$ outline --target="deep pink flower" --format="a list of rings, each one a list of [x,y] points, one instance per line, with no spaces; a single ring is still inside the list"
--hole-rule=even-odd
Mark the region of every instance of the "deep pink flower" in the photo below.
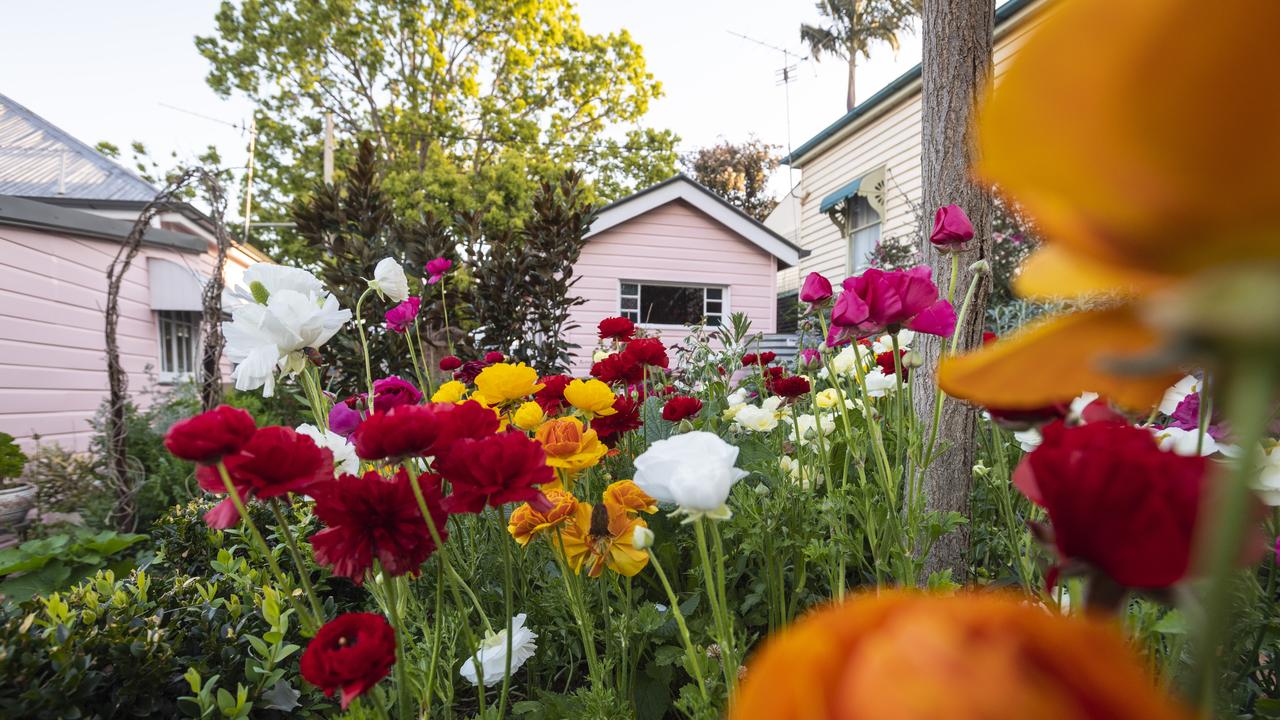
[[[936,211],[934,225],[930,238],[930,242],[941,250],[961,250],[964,244],[974,237],[974,229],[964,210],[957,205],[951,204],[940,208]]]
[[[444,501],[443,507],[450,512],[479,513],[487,506],[496,507],[512,502],[546,502],[537,485],[553,482],[555,474],[546,463],[546,455],[540,443],[519,432],[504,432],[477,439],[465,439],[454,443],[446,457],[439,462],[440,472],[451,482],[452,492]]]
[[[373,389],[375,394],[374,407],[375,412],[388,412],[393,408],[405,405],[416,405],[422,401],[423,395],[413,384],[396,376],[391,376],[374,381]]]
[[[921,266],[908,270],[888,271],[872,268],[857,276],[848,278],[843,282],[844,292],[839,296],[832,311],[833,337],[828,338],[828,345],[836,345],[852,336],[863,337],[889,332],[893,333],[905,327],[914,331],[934,335],[949,336],[955,331],[956,313],[950,303],[940,298],[929,267]]]
[[[347,438],[357,429],[363,420],[362,410],[366,399],[364,394],[358,394],[336,403],[331,409],[328,416],[329,429],[335,433]]]
[[[799,356],[801,367],[813,367],[817,365],[821,362],[821,355],[818,350],[811,348],[805,348],[800,351]]]
[[[811,272],[805,279],[799,294],[799,300],[812,305],[824,303],[833,296],[833,288],[831,282],[818,272]]]
[[[440,370],[448,372],[456,370],[463,365],[461,359],[453,355],[446,355],[439,360],[438,365]]]
[[[385,313],[386,328],[400,334],[404,334],[416,318],[420,310],[421,300],[418,296],[411,296]]]
[[[484,362],[490,364],[505,362],[505,356],[501,351],[488,351],[484,357]]]
[[[435,284],[441,281],[443,277],[451,268],[453,264],[452,260],[443,257],[439,257],[427,262],[424,269],[429,276],[427,284]]]

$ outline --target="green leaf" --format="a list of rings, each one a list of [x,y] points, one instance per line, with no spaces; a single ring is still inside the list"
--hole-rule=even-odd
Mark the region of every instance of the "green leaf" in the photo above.
[[[36,595],[45,595],[64,587],[72,572],[72,568],[60,561],[55,560],[36,571],[23,574],[19,576],[7,578],[4,582],[0,582],[0,594],[4,595],[8,600],[16,602],[23,602]]]
[[[300,691],[296,690],[283,680],[278,680],[272,688],[261,696],[264,708],[290,712],[299,706]]]
[[[1179,609],[1173,609],[1164,615],[1153,627],[1153,631],[1164,634],[1175,634],[1179,635],[1188,633],[1188,627],[1185,617]]]

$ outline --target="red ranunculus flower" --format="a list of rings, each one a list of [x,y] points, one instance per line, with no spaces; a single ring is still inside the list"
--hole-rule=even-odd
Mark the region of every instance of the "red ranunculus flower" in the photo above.
[[[808,394],[810,391],[810,383],[806,378],[796,375],[784,377],[772,381],[770,389],[775,395],[785,398],[792,399]]]
[[[1163,588],[1178,582],[1188,574],[1200,510],[1206,489],[1207,461],[1202,457],[1185,457],[1160,450],[1150,431],[1112,420],[1069,428],[1059,421],[1042,428],[1043,444],[1023,458],[1014,475],[1014,485],[1033,502],[1045,508],[1052,525],[1052,536],[1062,563],[1082,562],[1100,570],[1121,586],[1140,588]]]
[[[613,406],[615,413],[607,416],[597,416],[592,420],[591,429],[596,431],[599,439],[610,447],[615,447],[623,433],[640,428],[643,424],[640,418],[640,403],[628,397],[620,396],[615,399]]]
[[[488,351],[484,357],[484,362],[489,364],[500,363],[505,360],[505,355],[499,351]]]
[[[313,494],[317,486],[333,482],[333,456],[330,450],[320,447],[309,437],[286,427],[272,426],[258,429],[251,440],[238,452],[224,457],[223,462],[238,494],[245,503],[252,498],[266,499],[291,493]],[[205,515],[206,522],[211,528],[222,529],[234,526],[240,520],[233,502],[229,496]],[[197,482],[202,489],[215,494],[226,493],[226,487],[216,466],[201,466],[197,471]]]
[[[544,413],[551,415],[559,413],[567,404],[564,398],[564,391],[573,378],[567,375],[560,374],[540,378],[538,382],[543,385],[542,389],[533,394],[533,399],[540,406]]]
[[[257,430],[254,419],[247,411],[225,405],[221,405],[213,409],[176,423],[168,430],[164,438],[164,445],[174,457],[202,464],[213,464],[224,456],[237,452],[251,440]]]
[[[482,360],[473,360],[464,363],[454,372],[453,377],[455,379],[468,384],[474,383],[475,378],[490,364]]]
[[[497,507],[510,502],[544,502],[545,498],[536,486],[554,481],[556,475],[546,463],[546,456],[540,444],[519,432],[505,432],[477,439],[464,439],[453,444],[447,456],[439,462],[440,472],[451,482],[452,492],[443,502],[443,507],[450,512],[467,513],[479,513],[487,506]]]
[[[756,353],[746,353],[741,358],[741,362],[744,367],[757,364],[759,361],[758,357]]]
[[[641,365],[668,368],[669,360],[664,344],[657,338],[641,338],[629,341],[623,351],[624,358]]]
[[[766,365],[772,363],[777,357],[776,353],[769,351],[762,351],[758,357],[758,361],[762,364]]]
[[[500,421],[495,411],[473,400],[455,404],[436,404],[432,406],[435,410],[442,424],[440,437],[433,450],[438,465],[457,441],[469,439],[479,439],[496,434],[500,427]]]
[[[953,204],[938,208],[935,215],[934,225],[929,239],[932,244],[942,250],[946,251],[963,249],[964,244],[974,237],[974,227],[962,208]]]
[[[623,317],[609,317],[600,321],[598,325],[598,334],[600,339],[610,339],[620,341],[626,341],[630,340],[634,337],[635,329],[635,324],[630,319]]]
[[[896,374],[894,354],[891,350],[876,355],[875,362],[882,372],[888,375],[892,375]],[[900,348],[898,356],[898,362],[901,366],[902,377],[905,382],[909,377],[909,369],[902,360],[908,351]]]
[[[1024,410],[1013,410],[994,408],[987,408],[987,412],[995,423],[1007,429],[1018,431],[1040,426],[1056,420],[1063,420],[1068,416],[1070,409],[1069,403],[1058,403],[1047,406]]]
[[[396,660],[396,642],[394,630],[383,616],[369,613],[346,613],[323,625],[308,645],[300,660],[300,671],[306,681],[322,689],[327,697],[332,697],[335,691],[341,690],[341,707],[345,710],[352,701],[368,690],[389,674]]]
[[[462,360],[456,356],[452,355],[446,355],[439,360],[438,367],[443,371],[448,372],[456,370],[462,366]]]
[[[833,346],[850,335],[864,337],[887,332],[897,332],[902,326],[918,332],[949,337],[953,332],[957,318],[951,303],[939,298],[939,291],[932,279],[932,270],[926,265],[906,270],[884,271],[872,267],[860,275],[848,278],[843,283],[844,291],[837,299],[831,315],[832,331],[827,343]]]
[[[386,412],[376,412],[369,416],[354,432],[351,437],[358,456],[366,460],[378,460],[431,455],[437,447],[443,433],[441,420],[434,405],[403,405]]]
[[[783,377],[785,371],[782,367],[774,366],[772,367],[766,367],[762,368],[762,374],[764,387],[772,392],[772,384]]]
[[[643,365],[623,353],[613,353],[593,364],[591,371],[592,376],[606,383],[627,385],[639,383],[643,380]]]
[[[423,517],[410,482],[418,482],[442,541],[447,539],[447,513],[440,507],[441,495],[439,477],[424,474],[413,481],[402,466],[391,479],[385,478],[374,469],[360,476],[345,474],[316,495],[315,512],[326,527],[310,538],[316,562],[330,568],[335,575],[346,577],[361,585],[376,556],[384,572],[394,577],[408,573],[417,574],[421,565],[437,548]]]
[[[678,422],[688,417],[697,415],[701,410],[703,406],[702,402],[696,397],[677,395],[669,399],[663,406],[661,414],[664,420],[672,422]]]
[[[423,395],[413,384],[396,376],[390,376],[374,381],[373,388],[375,396],[374,407],[375,412],[388,412],[393,408],[405,405],[416,405],[422,401]]]

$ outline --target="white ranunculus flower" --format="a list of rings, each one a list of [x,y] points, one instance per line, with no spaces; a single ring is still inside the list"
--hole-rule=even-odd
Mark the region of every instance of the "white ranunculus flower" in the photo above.
[[[890,334],[884,334],[872,343],[872,349],[876,355],[888,352],[892,352],[893,348],[892,337]],[[899,349],[907,349],[913,340],[915,335],[914,331],[904,329],[898,332],[898,343]]]
[[[599,362],[607,357],[611,354],[613,354],[609,351],[604,349],[597,349],[593,354],[592,358],[594,362]]]
[[[1280,506],[1280,443],[1261,451],[1263,455],[1261,470],[1253,485],[1264,503],[1270,506]]]
[[[1195,456],[1198,443],[1200,446],[1200,455],[1205,456],[1211,455],[1219,451],[1216,441],[1206,433],[1201,444],[1198,437],[1198,431],[1190,431],[1175,427],[1168,427],[1160,429],[1152,429],[1160,449],[1184,456]]]
[[[264,396],[273,396],[276,372],[291,374],[300,371],[306,364],[304,348],[321,348],[350,318],[352,313],[339,307],[336,298],[328,293],[303,293],[288,288],[271,292],[266,304],[246,303],[232,309],[232,321],[223,325],[227,356],[236,365],[233,376],[237,390],[248,390],[262,387]]]
[[[401,265],[393,258],[383,258],[375,267],[373,280],[369,281],[369,286],[392,302],[397,303],[405,301],[409,295],[409,289],[407,277]]]
[[[731,406],[745,404],[749,398],[749,392],[744,388],[738,388],[728,395],[726,399],[727,404]]]
[[[796,460],[788,456],[782,456],[779,461],[779,466],[785,476],[793,482],[805,489],[811,489],[817,486],[821,481],[812,467],[805,468]]]
[[[855,363],[858,361],[860,352],[854,348],[862,347],[855,344],[855,345],[843,348],[840,352],[833,356],[829,364],[832,371],[839,375],[846,375],[854,372]]]
[[[490,686],[501,681],[506,672],[507,642],[507,631],[505,627],[496,632],[487,634],[474,656],[465,660],[460,669],[461,676],[472,684]],[[522,613],[512,617],[512,641],[510,671],[513,675],[537,650],[536,641],[538,637],[536,633],[525,627],[526,614]],[[478,678],[476,670],[477,659],[484,675]]]
[[[235,307],[244,303],[266,304],[272,294],[281,290],[291,290],[304,294],[321,293],[326,292],[323,283],[311,273],[303,269],[263,262],[248,266],[237,285],[224,291],[223,302],[226,309],[230,311]]]
[[[360,460],[356,453],[354,445],[342,436],[327,429],[323,430],[311,424],[303,424],[296,428],[297,432],[313,439],[318,446],[329,449],[333,453],[335,476],[342,474],[358,474],[360,469]]]
[[[778,419],[775,412],[765,408],[752,405],[743,405],[734,415],[733,422],[742,427],[757,432],[769,432],[778,426]]]
[[[1199,379],[1191,375],[1187,375],[1166,391],[1163,396],[1158,408],[1163,415],[1172,415],[1178,406],[1188,395],[1199,392]]]
[[[645,550],[652,547],[655,537],[654,532],[646,526],[640,525],[636,525],[633,531],[632,546],[638,550]]]
[[[867,395],[872,398],[882,397],[896,390],[897,382],[896,374],[888,374],[877,368],[866,373],[865,379]]]
[[[1086,391],[1076,398],[1072,400],[1069,406],[1069,424],[1079,421],[1084,409],[1099,397],[1098,393]]]
[[[1032,428],[1026,430],[1013,433],[1013,438],[1017,441],[1024,452],[1030,452],[1036,449],[1042,443],[1043,439],[1041,434],[1038,429]]]
[[[740,450],[711,432],[693,431],[655,442],[643,453],[634,460],[635,471],[634,482],[643,490],[658,501],[677,505],[680,512],[688,515],[690,520],[705,516],[720,519],[731,517],[731,513],[726,504],[732,486],[750,473],[734,466]]]
[[[771,396],[761,401],[761,408],[770,412],[777,413],[783,401],[783,398],[776,396]]]

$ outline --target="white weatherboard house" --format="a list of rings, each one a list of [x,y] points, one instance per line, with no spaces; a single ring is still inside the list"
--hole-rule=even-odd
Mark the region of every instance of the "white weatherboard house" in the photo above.
[[[588,240],[573,271],[578,279],[573,293],[587,301],[573,310],[573,321],[579,326],[566,335],[580,347],[574,354],[573,371],[580,375],[590,370],[592,350],[597,346],[596,325],[607,316],[626,316],[661,337],[669,346],[688,336],[690,324],[720,325],[731,313],[743,312],[751,319],[753,330],[769,334],[777,331],[777,272],[799,263],[804,251],[685,175],[678,175],[602,208],[588,233]]]

